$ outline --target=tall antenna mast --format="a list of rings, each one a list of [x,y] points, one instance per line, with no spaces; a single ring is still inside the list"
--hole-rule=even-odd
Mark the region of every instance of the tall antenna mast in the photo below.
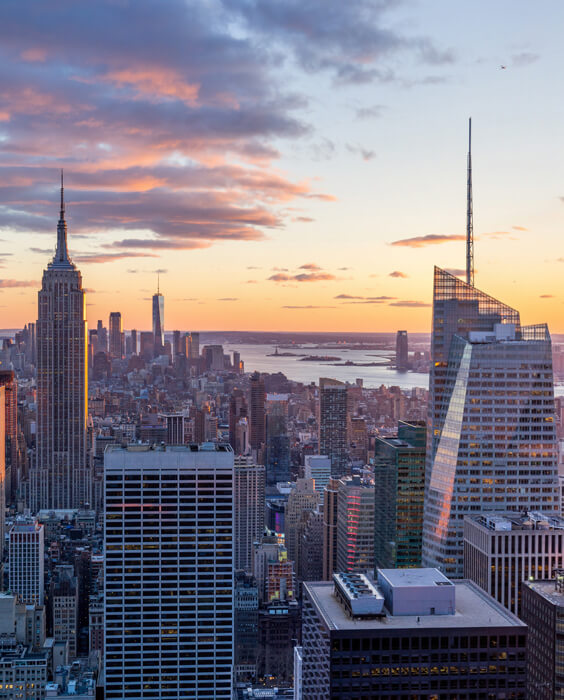
[[[469,143],[467,169],[467,200],[466,233],[466,280],[467,284],[474,286],[474,251],[473,228],[473,208],[472,185],[472,172],[471,149],[471,118],[469,118]]]
[[[160,294],[160,274],[161,273],[157,272],[157,295]]]

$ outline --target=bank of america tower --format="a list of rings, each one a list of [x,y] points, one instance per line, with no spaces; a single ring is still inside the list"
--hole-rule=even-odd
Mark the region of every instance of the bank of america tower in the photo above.
[[[463,573],[463,520],[466,515],[485,510],[512,511],[532,510],[559,511],[551,339],[546,325],[521,326],[519,312],[441,269],[435,267],[427,453],[425,505],[423,536],[423,566],[439,567],[448,577],[461,577]]]
[[[90,502],[90,477],[87,461],[86,432],[87,412],[87,376],[85,300],[81,274],[68,255],[63,184],[61,180],[61,204],[57,232],[57,245],[55,254],[43,274],[42,287],[38,294],[37,343],[37,422],[36,453],[30,476],[30,506],[33,511],[77,508]]]

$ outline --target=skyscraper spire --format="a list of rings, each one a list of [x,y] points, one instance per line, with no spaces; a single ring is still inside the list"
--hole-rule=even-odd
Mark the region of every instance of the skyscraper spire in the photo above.
[[[469,143],[467,169],[467,210],[466,233],[466,282],[470,285],[474,286],[474,252],[473,229],[472,173],[471,148],[471,118],[469,118]]]
[[[65,217],[64,187],[63,172],[61,168],[61,192],[60,215],[57,227],[57,246],[55,255],[52,264],[58,266],[66,266],[73,265],[69,257],[67,245],[67,227]]]

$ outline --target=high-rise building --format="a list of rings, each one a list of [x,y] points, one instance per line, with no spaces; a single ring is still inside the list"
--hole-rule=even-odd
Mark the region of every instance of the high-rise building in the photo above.
[[[279,482],[290,481],[290,441],[287,428],[288,408],[288,394],[277,394],[269,393],[266,397],[266,475],[267,485],[272,486]]]
[[[376,437],[374,468],[375,491],[374,536],[376,568],[408,568],[421,566],[422,535],[425,478],[426,434],[425,422],[409,422],[399,421],[397,435],[393,437]]]
[[[181,334],[179,330],[173,330],[172,348],[173,358],[176,358],[180,353],[184,354],[184,348],[181,347]]]
[[[406,371],[408,368],[408,334],[406,330],[398,330],[396,337],[396,369],[399,371]]]
[[[146,362],[147,361],[152,360],[155,353],[154,333],[147,331],[142,331],[140,334],[140,354]]]
[[[74,659],[77,655],[78,612],[79,596],[77,582],[72,565],[57,566],[51,583],[50,600],[52,615],[52,626],[53,636],[56,641],[68,642],[69,648],[69,658]]]
[[[15,502],[20,479],[20,467],[18,455],[18,411],[17,384],[13,370],[0,371],[0,385],[3,389],[4,399],[0,398],[0,412],[2,404],[5,404],[4,419],[5,443],[0,435],[0,447],[5,444],[5,498],[7,503]],[[0,532],[2,527],[0,523]],[[0,417],[0,425],[2,420]]]
[[[537,700],[552,700],[564,697],[564,637],[562,633],[564,622],[564,571],[559,571],[553,580],[530,580],[522,583],[522,605],[521,618],[528,627],[528,697]]]
[[[551,341],[546,325],[522,327],[518,312],[441,269],[435,268],[425,499],[422,565],[439,567],[450,577],[460,577],[463,573],[463,519],[474,511],[495,510],[559,510]]]
[[[522,582],[531,579],[552,579],[564,566],[564,518],[550,513],[526,511],[509,513],[488,512],[466,516],[464,523],[464,577],[473,581],[512,612],[521,616]]]
[[[5,535],[6,511],[7,490],[6,487],[7,483],[6,470],[7,461],[6,454],[6,412],[5,408],[6,398],[6,386],[0,386],[0,564],[4,558]]]
[[[109,350],[110,356],[114,359],[121,359],[125,356],[124,337],[122,326],[122,318],[120,312],[111,312],[109,318]]]
[[[288,553],[288,558],[295,562],[298,554],[299,525],[303,514],[307,511],[313,511],[317,510],[320,500],[320,496],[314,488],[314,484],[313,479],[298,478],[288,497],[285,513],[285,542]]]
[[[265,467],[254,463],[251,458],[236,456],[234,466],[234,502],[235,506],[234,535],[234,566],[236,571],[242,569],[248,572],[252,571],[253,561],[254,543],[260,540],[264,531],[265,519]]]
[[[10,530],[9,535],[9,585],[11,592],[17,594],[24,603],[30,605],[43,605],[44,591],[44,527],[36,522],[17,521]]]
[[[259,451],[266,441],[265,406],[266,393],[264,381],[258,372],[254,372],[250,379],[250,445],[251,449]]]
[[[42,287],[38,295],[37,345],[37,426],[35,462],[31,475],[30,508],[35,512],[41,509],[70,509],[90,502],[90,476],[87,458],[86,424],[87,420],[87,335],[84,293],[81,274],[68,255],[63,187],[61,187],[61,206],[57,232],[57,246],[55,255],[43,274]]]
[[[108,336],[107,329],[103,325],[102,320],[97,320],[97,326],[96,330],[98,341],[98,347],[97,351],[107,352],[108,348]]]
[[[130,334],[131,344],[131,350],[132,354],[136,355],[138,352],[138,334],[136,329],[132,329]]]
[[[200,356],[200,336],[199,332],[190,332],[186,337],[186,353],[188,358],[192,360],[197,360]]]
[[[257,583],[252,575],[243,571],[236,571],[235,576],[234,599],[234,618],[235,622],[234,633],[234,678],[237,683],[252,683],[256,678],[256,671],[258,651],[258,642],[259,600]]]
[[[164,351],[165,338],[164,333],[164,297],[158,289],[152,298],[152,329],[154,344],[154,353],[155,357],[161,355]]]
[[[527,641],[527,626],[472,583],[465,581],[451,582],[437,570],[429,569],[379,570],[377,582],[362,574],[335,574],[333,582],[304,583],[302,638],[302,675],[297,684],[302,686],[302,700],[345,700],[349,698],[411,698],[419,700],[434,698],[479,699],[504,698],[525,699],[526,695]]]
[[[241,419],[246,417],[248,413],[248,408],[244,393],[239,389],[233,389],[229,399],[229,441],[236,455],[244,454],[246,446],[242,444],[238,437],[238,432],[237,428]]]
[[[323,580],[331,580],[337,565],[337,538],[338,516],[338,506],[339,480],[330,478],[328,483],[324,490],[323,501]]]
[[[361,478],[358,474],[350,477],[345,477],[339,481],[337,524],[337,549],[336,556],[337,570],[343,572],[366,571],[374,569],[374,496],[375,490],[373,481]]]
[[[324,455],[306,455],[304,459],[304,478],[314,480],[314,488],[320,495],[320,502],[323,503],[325,489],[331,478],[331,462],[330,458]]]
[[[105,670],[107,698],[141,697],[150,700],[165,698],[231,699],[233,653],[233,453],[228,445],[177,446],[152,449],[148,446],[134,445],[127,448],[107,448],[105,455],[105,533],[106,551],[105,574],[106,615],[105,628]]]
[[[347,439],[347,386],[342,382],[327,378],[320,378],[319,383],[319,453],[327,456],[331,459],[332,469],[332,476],[339,478],[345,474],[348,462]]]

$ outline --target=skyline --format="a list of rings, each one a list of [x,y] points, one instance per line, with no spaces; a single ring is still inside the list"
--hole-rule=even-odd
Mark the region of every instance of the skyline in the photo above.
[[[482,32],[479,9],[449,13],[447,3],[390,5],[356,2],[329,10],[320,2],[266,9],[253,2],[216,1],[196,6],[173,1],[160,13],[153,2],[102,6],[95,13],[63,3],[47,12],[26,13],[26,4],[6,3],[0,11],[3,64],[0,112],[0,167],[7,185],[0,189],[0,229],[4,244],[0,286],[5,328],[33,321],[42,271],[54,251],[59,168],[64,167],[70,254],[84,276],[89,326],[121,310],[125,328],[148,328],[157,275],[166,301],[166,329],[302,331],[430,331],[433,268],[434,264],[464,274],[465,248],[467,118],[473,117],[474,224],[477,285],[522,309],[524,323],[547,322],[552,333],[564,332],[561,281],[564,259],[557,248],[562,220],[559,103],[552,87],[563,52],[556,30],[564,8],[549,2],[554,21],[537,27],[525,2],[488,8],[489,32]],[[123,42],[122,27],[134,18],[131,30]],[[111,29],[102,37],[98,29],[103,22]],[[158,18],[159,32],[148,31]],[[323,31],[315,20],[323,13]],[[67,29],[60,43],[60,23]]]

